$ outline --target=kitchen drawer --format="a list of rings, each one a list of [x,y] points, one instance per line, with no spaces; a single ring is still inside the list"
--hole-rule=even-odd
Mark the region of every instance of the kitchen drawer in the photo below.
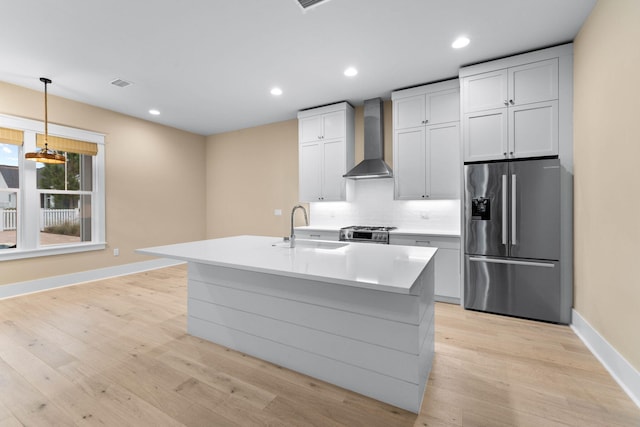
[[[295,233],[297,239],[323,240],[334,241],[339,241],[339,230],[297,230],[296,228]]]
[[[459,237],[430,236],[431,235],[400,235],[390,234],[390,244],[399,245],[435,247],[449,249],[460,249],[460,241]]]

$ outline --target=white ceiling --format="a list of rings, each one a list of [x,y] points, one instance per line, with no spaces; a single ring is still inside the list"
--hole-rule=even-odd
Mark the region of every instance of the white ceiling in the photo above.
[[[359,106],[366,99],[380,96],[388,100],[392,90],[455,77],[460,66],[572,41],[597,0],[328,0],[304,12],[296,0],[93,0],[3,0],[0,30],[0,80],[42,91],[41,75],[53,79],[49,93],[204,135],[212,134],[295,118],[297,110],[345,100]],[[461,33],[471,38],[471,44],[460,51],[449,46]],[[342,74],[347,65],[357,67],[360,74],[349,79]],[[135,83],[121,89],[109,83],[117,77]],[[285,93],[277,98],[268,93],[273,86],[280,86]],[[161,111],[161,116],[149,116],[150,107]],[[55,111],[50,111],[50,121],[55,122]]]

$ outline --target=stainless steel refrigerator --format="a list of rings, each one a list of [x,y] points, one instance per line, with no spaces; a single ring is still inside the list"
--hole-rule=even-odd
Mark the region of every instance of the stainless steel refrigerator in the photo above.
[[[560,186],[561,168],[559,159],[542,159],[465,164],[465,255],[464,308],[560,323],[569,323],[571,304],[561,286],[561,190]]]

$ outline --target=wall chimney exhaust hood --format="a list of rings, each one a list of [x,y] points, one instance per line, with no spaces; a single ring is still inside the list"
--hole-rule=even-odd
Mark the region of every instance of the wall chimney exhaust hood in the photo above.
[[[383,160],[384,154],[383,131],[383,104],[381,98],[375,98],[364,101],[364,160],[357,165],[344,175],[343,178],[356,179],[389,178],[393,178],[393,174],[391,169]]]

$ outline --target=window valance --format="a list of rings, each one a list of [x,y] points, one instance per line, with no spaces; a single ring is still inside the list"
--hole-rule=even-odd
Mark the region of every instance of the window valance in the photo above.
[[[10,144],[15,145],[19,145],[19,146],[23,145],[24,134],[23,131],[7,128],[0,127],[0,143]]]
[[[63,152],[70,152],[94,156],[98,153],[98,145],[95,143],[48,135],[48,148],[51,149]],[[44,148],[44,135],[41,134],[37,134],[36,139],[36,145],[40,148]]]

